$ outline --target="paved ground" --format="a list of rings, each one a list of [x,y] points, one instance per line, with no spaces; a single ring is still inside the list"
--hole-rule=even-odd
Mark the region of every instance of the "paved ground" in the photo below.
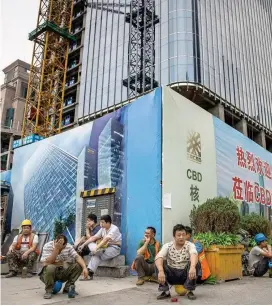
[[[113,305],[120,304],[135,304],[139,305],[148,304],[167,304],[168,301],[157,301],[156,297],[158,294],[156,284],[147,283],[140,287],[135,286],[136,277],[130,277],[123,279],[96,278],[93,282],[76,282],[77,289],[79,296],[74,299],[68,299],[67,296],[60,293],[56,295],[50,300],[45,300],[42,298],[44,291],[43,285],[39,280],[37,276],[31,279],[14,278],[10,279],[1,279],[1,304],[5,304],[9,305],[14,304],[34,305],[41,304],[64,304],[77,305],[82,304],[88,305],[93,304],[101,305],[109,304]],[[196,291],[197,301],[190,301],[185,297],[178,297],[178,302],[174,303],[168,302],[168,303],[175,304],[193,305],[198,304],[204,305],[209,304],[213,305],[218,304],[226,304],[271,305],[272,297],[272,280],[267,277],[257,279],[248,277],[241,280],[233,281],[213,286],[207,285],[198,287]],[[177,296],[173,290],[172,296]]]

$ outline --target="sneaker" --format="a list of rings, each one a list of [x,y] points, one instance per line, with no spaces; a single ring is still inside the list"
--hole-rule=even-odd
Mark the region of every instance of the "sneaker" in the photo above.
[[[5,277],[5,278],[9,278],[17,276],[17,273],[13,271],[9,272]]]
[[[51,299],[52,297],[52,293],[50,292],[46,292],[44,295],[44,299]]]
[[[187,295],[188,299],[191,300],[196,300],[196,297],[192,291],[189,291]]]
[[[171,298],[171,295],[169,291],[169,293],[163,292],[158,296],[157,295],[157,300],[162,300],[166,299]]]
[[[69,294],[69,289],[64,288],[62,292],[64,294]],[[75,295],[79,295],[77,291],[73,291],[75,292]]]
[[[143,278],[139,278],[136,283],[137,286],[140,286],[144,284],[145,280]]]
[[[75,285],[71,285],[68,292],[68,298],[75,298],[76,294],[75,289]]]

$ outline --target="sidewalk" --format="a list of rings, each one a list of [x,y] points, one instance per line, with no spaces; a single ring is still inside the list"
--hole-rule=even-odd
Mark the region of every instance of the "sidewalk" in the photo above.
[[[74,299],[68,299],[67,295],[60,293],[56,295],[50,300],[43,300],[44,286],[36,276],[31,279],[23,279],[19,278],[5,279],[1,278],[1,304],[23,304],[27,305],[48,304],[77,305],[81,304],[90,305],[98,304],[103,305],[107,304],[111,305],[122,304],[135,304],[139,305],[148,304],[157,304],[162,305],[167,303],[167,301],[157,301],[156,297],[158,293],[156,284],[146,283],[140,287],[135,287],[136,277],[130,277],[122,279],[96,278],[92,281],[86,282],[77,282],[76,285],[79,295]],[[267,277],[259,278],[255,278],[245,277],[244,279],[220,284],[213,286],[209,285],[203,286],[199,286],[196,291],[197,301],[190,301],[185,297],[178,297],[178,303],[169,303],[174,304],[193,305],[200,304],[204,305],[209,304],[213,305],[218,304],[226,304],[271,305],[272,297],[272,280]],[[172,290],[172,296],[176,296],[175,290]]]

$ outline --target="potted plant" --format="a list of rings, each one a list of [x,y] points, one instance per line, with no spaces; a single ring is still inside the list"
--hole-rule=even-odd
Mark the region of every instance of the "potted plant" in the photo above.
[[[237,235],[240,223],[240,215],[237,206],[232,201],[227,198],[218,197],[213,199],[209,199],[203,204],[197,207],[194,207],[190,215],[191,225],[195,233],[195,238],[201,242],[205,249],[205,253],[212,275],[216,277],[217,281],[223,281],[242,278],[242,265],[241,258],[244,248],[239,242],[239,238]]]

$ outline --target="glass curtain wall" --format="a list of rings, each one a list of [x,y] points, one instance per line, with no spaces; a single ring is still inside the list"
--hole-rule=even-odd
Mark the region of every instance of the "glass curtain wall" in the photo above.
[[[272,130],[272,0],[267,0],[89,0],[91,7],[87,11],[85,30],[78,119],[110,107],[160,85],[187,82],[203,85],[267,127]]]

